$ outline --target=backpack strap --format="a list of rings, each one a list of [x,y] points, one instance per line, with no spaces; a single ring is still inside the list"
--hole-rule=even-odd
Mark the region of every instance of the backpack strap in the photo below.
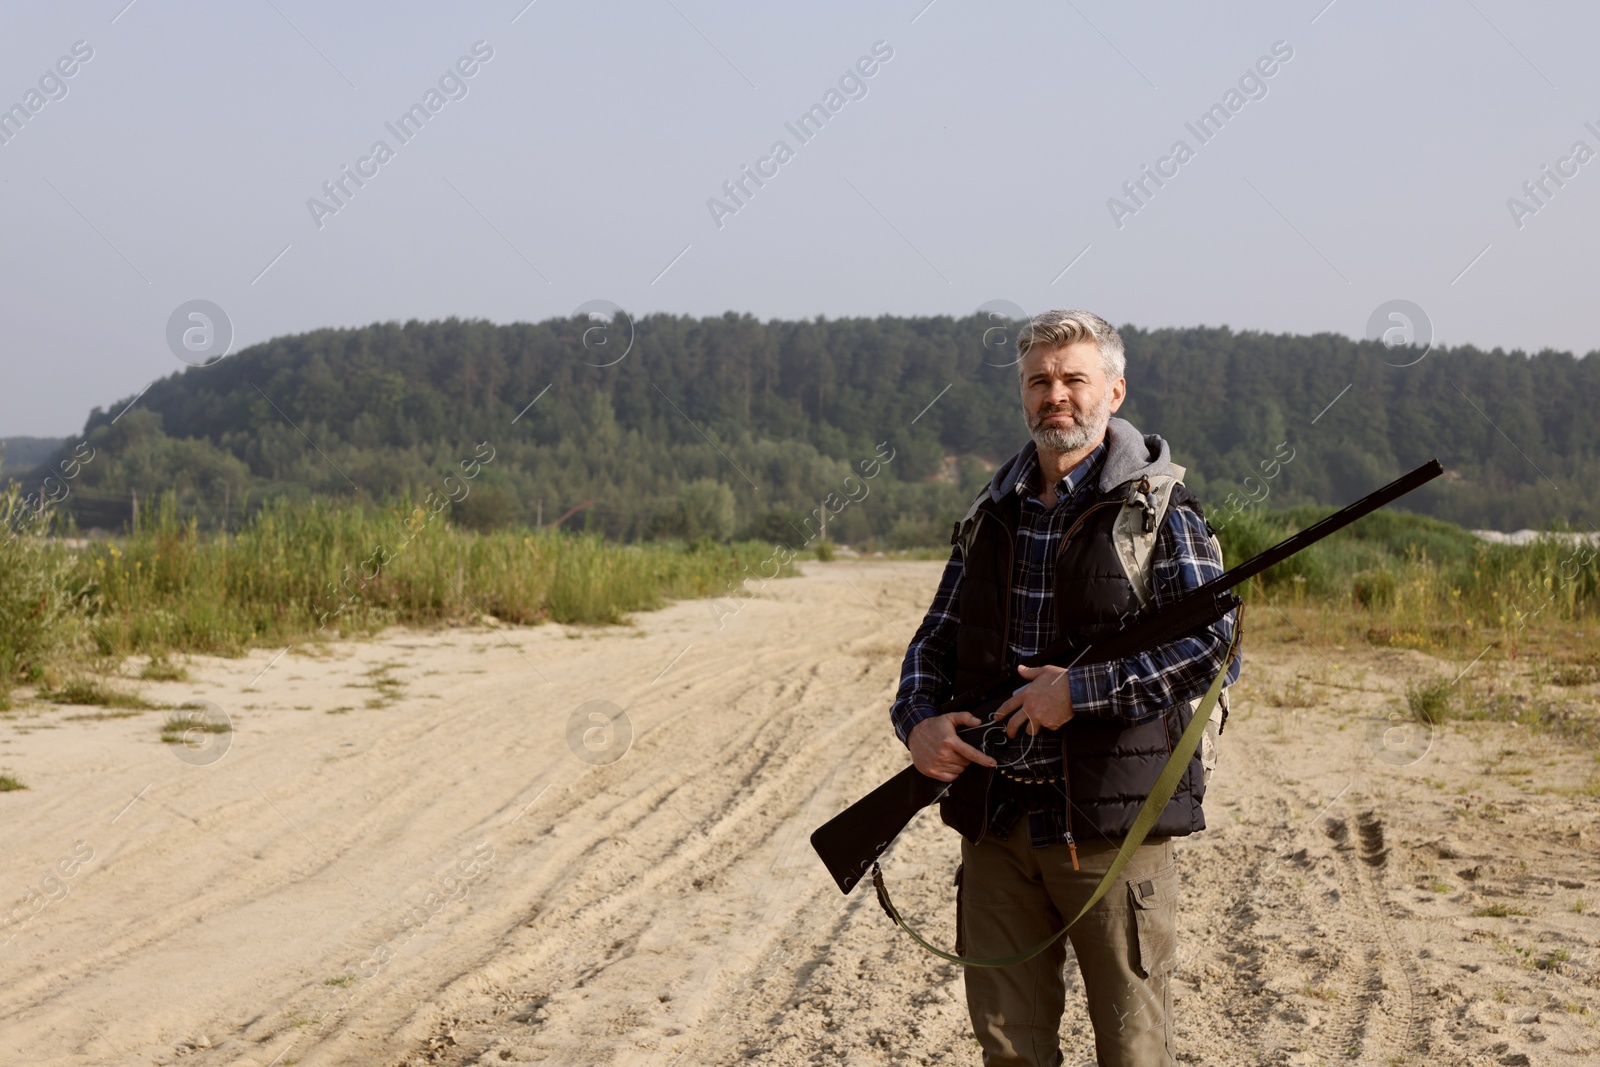
[[[1162,523],[1167,513],[1174,488],[1180,484],[1186,469],[1173,464],[1173,474],[1144,476],[1127,484],[1127,495],[1122,508],[1114,521],[1112,533],[1114,548],[1142,609],[1147,606],[1151,598],[1151,556]]]
[[[1177,490],[1181,498],[1194,499],[1182,482],[1187,469],[1172,463],[1170,475],[1151,475],[1128,483],[1127,497],[1113,524],[1113,542],[1120,562],[1132,586],[1142,611],[1151,600],[1151,560],[1157,536]],[[1202,763],[1207,781],[1216,762],[1216,738],[1224,728],[1231,705],[1229,687],[1224,685],[1211,709],[1205,742],[1202,746]],[[1220,560],[1223,550],[1213,531],[1209,539]],[[1198,709],[1201,701],[1191,701],[1191,708]]]

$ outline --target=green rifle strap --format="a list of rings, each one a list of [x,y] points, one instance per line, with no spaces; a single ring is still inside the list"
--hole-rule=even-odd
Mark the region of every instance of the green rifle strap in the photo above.
[[[1211,713],[1217,702],[1237,646],[1237,639],[1224,659],[1222,667],[1174,748],[1102,879],[1078,913],[1059,930],[1034,947],[1008,957],[980,959],[948,953],[932,945],[907,924],[891,900],[878,863],[873,865],[873,882],[879,902],[890,918],[924,949],[945,960],[971,967],[1001,968],[1024,962],[1045,951],[1062,936],[1100,900],[1118,878],[1169,802],[1199,743]]]

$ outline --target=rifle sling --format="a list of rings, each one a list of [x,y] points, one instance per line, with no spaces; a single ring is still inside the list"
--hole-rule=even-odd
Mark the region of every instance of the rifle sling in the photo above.
[[[1118,878],[1169,802],[1198,745],[1209,717],[1218,700],[1238,645],[1239,627],[1220,670],[1168,758],[1105,874],[1089,898],[1075,916],[1043,942],[1022,952],[1007,957],[980,959],[946,952],[929,943],[906,922],[890,898],[879,864],[873,863],[873,882],[879,903],[890,918],[925,950],[947,961],[971,967],[1000,968],[1024,962],[1045,951],[1061,937],[1099,901]]]

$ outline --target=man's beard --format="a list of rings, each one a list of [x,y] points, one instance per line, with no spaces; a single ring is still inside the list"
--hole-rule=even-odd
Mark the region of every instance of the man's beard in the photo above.
[[[1079,410],[1070,403],[1042,410],[1037,417],[1029,416],[1028,425],[1033,440],[1039,449],[1060,453],[1069,453],[1083,449],[1099,438],[1108,426],[1110,414],[1109,407],[1110,391],[1108,390],[1097,405],[1087,410]],[[1044,425],[1045,418],[1061,413],[1071,414],[1074,420],[1070,428]]]

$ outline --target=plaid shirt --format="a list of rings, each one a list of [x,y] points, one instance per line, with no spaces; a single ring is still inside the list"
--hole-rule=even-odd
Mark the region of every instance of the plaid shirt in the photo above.
[[[1031,490],[1040,470],[1036,449],[1029,448],[1012,487],[1021,500],[1015,543],[1006,669],[1043,649],[1055,636],[1051,605],[1056,557],[1064,533],[1096,496],[1081,489],[1092,484],[1107,454],[1104,443],[1056,485],[1057,501],[1047,510]],[[1233,618],[1229,615],[1197,635],[1158,645],[1143,653],[1112,663],[1072,667],[1067,677],[1074,714],[1118,718],[1132,724],[1158,717],[1166,709],[1205,694],[1232,639]],[[916,723],[937,714],[936,705],[950,696],[949,672],[958,625],[958,589],[964,563],[957,547],[947,564],[930,608],[908,646],[890,719],[903,743]],[[1152,611],[1222,573],[1222,562],[1211,543],[1205,521],[1189,507],[1169,507],[1152,552]],[[1064,799],[1059,811],[1035,813],[1029,821],[1034,846],[1068,841]],[[991,813],[991,827],[1003,833],[1023,812],[1003,802]],[[1239,660],[1230,667],[1228,685],[1238,678]]]

